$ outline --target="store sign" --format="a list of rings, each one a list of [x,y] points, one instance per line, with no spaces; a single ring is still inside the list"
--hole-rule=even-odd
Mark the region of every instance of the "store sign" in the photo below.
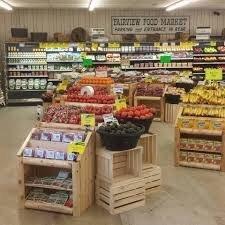
[[[205,79],[208,80],[222,80],[223,78],[223,73],[222,69],[205,69]]]
[[[121,34],[152,34],[156,33],[161,34],[174,34],[178,32],[180,32],[189,33],[190,27],[190,17],[186,16],[165,16],[157,17],[145,16],[141,17],[135,16],[113,16],[111,20],[112,30],[112,34],[116,35]]]

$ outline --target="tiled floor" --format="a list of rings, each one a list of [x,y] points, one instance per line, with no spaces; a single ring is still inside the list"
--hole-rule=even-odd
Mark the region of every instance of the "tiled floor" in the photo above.
[[[18,108],[8,108],[0,109],[0,207],[0,225],[121,225],[122,223],[128,225],[220,225],[225,225],[225,174],[217,172],[186,168],[175,168],[173,165],[173,144],[174,136],[172,126],[158,123],[153,124],[152,130],[159,134],[158,139],[159,146],[158,151],[158,160],[163,172],[163,183],[161,191],[153,194],[147,201],[146,206],[129,212],[120,216],[111,216],[104,210],[96,206],[92,207],[79,218],[52,213],[41,212],[30,210],[17,210],[17,186],[16,153],[31,128],[35,123],[35,108],[31,107],[20,107]]]

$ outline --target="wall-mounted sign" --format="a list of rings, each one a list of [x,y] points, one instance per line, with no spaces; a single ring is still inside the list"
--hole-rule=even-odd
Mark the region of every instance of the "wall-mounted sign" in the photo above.
[[[163,16],[159,17],[145,16],[141,17],[135,16],[112,16],[111,22],[112,28],[112,34],[116,35],[121,34],[151,34],[155,33],[164,34],[175,34],[176,32],[180,32],[189,33],[190,27],[190,17],[186,16]]]

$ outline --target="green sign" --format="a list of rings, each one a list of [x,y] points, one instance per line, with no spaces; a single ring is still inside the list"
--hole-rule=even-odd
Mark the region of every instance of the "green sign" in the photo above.
[[[87,68],[91,67],[93,64],[93,63],[92,59],[90,59],[84,58],[83,61],[83,66]]]
[[[205,80],[222,80],[223,78],[223,73],[222,69],[205,69]]]
[[[163,63],[171,63],[171,55],[161,55],[160,58],[160,62]]]

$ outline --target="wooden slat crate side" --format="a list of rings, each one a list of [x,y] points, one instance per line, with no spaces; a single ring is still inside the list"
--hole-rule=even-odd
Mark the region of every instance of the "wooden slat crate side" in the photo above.
[[[166,123],[170,123],[175,124],[176,119],[179,111],[180,106],[177,104],[170,104],[166,103],[165,106],[165,121]]]
[[[121,151],[114,152],[102,149],[98,149],[96,150],[97,160],[97,176],[105,180],[113,183],[118,181],[124,177],[124,179],[129,177],[131,179],[136,177],[140,177],[142,173],[142,148],[143,147],[139,146],[134,149],[132,149],[120,152]]]
[[[134,181],[122,181],[118,184],[112,184],[108,182],[100,180],[101,179],[97,178],[96,183],[96,201],[97,205],[101,206],[107,210],[112,214],[117,214],[137,207],[142,206],[145,204],[145,183],[142,178],[138,178]]]
[[[157,136],[158,135],[150,133],[152,134],[145,134],[141,136],[139,141],[138,144],[139,145],[143,147],[143,163],[151,163],[155,164],[157,159]]]

